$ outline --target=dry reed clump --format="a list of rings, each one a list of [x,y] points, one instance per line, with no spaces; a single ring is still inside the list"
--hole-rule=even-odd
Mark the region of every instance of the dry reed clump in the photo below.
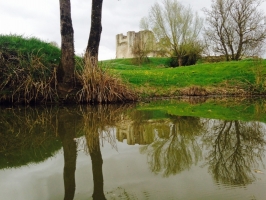
[[[99,67],[96,59],[87,55],[84,59],[80,60],[76,66],[81,69],[76,71],[76,76],[77,80],[83,87],[78,91],[76,95],[79,102],[96,103],[121,102],[133,101],[137,100],[138,96],[137,96],[136,92],[131,89],[124,83],[122,81],[119,77],[112,75],[104,70],[100,67]]]
[[[0,102],[19,103],[41,102],[54,101],[57,97],[56,85],[55,83],[56,77],[55,70],[52,70],[43,64],[41,60],[41,56],[32,53],[27,55],[22,55],[16,52],[0,52]]]
[[[192,87],[186,88],[181,90],[181,94],[183,95],[192,96],[207,96],[208,94],[207,90],[205,88],[198,86],[190,86]]]

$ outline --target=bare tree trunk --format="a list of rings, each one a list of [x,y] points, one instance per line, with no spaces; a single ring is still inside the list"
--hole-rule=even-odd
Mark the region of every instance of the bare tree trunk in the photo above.
[[[182,58],[180,56],[178,59],[178,63],[179,67],[182,66]]]
[[[98,58],[98,53],[101,35],[102,29],[101,21],[102,15],[102,6],[103,0],[92,0],[91,22],[91,25],[90,34],[86,51],[85,55],[86,57],[89,56],[94,58],[97,64]]]
[[[74,70],[75,66],[74,55],[74,32],[72,24],[71,13],[71,5],[70,0],[59,0],[60,4],[60,17],[61,39],[61,61],[59,66],[57,75],[58,77],[58,83],[59,81],[58,87],[59,91],[70,92],[72,89],[74,85]]]

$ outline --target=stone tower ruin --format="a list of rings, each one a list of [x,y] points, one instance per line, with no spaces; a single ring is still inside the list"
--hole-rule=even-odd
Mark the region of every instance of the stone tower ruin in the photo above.
[[[146,30],[143,31],[136,32],[132,31],[128,31],[126,36],[122,34],[117,34],[116,37],[116,58],[132,58],[134,57],[133,53],[132,49],[133,50],[134,43],[138,40],[143,42],[144,41],[152,38],[154,44],[152,44],[153,48],[155,47],[155,42],[153,32]],[[151,57],[156,57],[156,53],[155,51],[152,51],[147,55]]]

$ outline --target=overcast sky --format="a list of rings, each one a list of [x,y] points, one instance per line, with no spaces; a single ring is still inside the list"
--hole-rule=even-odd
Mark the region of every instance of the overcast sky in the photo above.
[[[23,35],[26,37],[36,37],[47,42],[54,41],[60,45],[61,38],[60,37],[59,4],[59,0],[0,0],[0,34],[16,34]],[[139,31],[139,22],[142,17],[147,16],[152,5],[156,2],[159,2],[163,0],[103,0],[102,33],[99,54],[99,60],[111,59],[115,58],[115,35],[121,33],[125,34],[129,31]],[[90,25],[91,0],[71,0],[72,10],[72,18],[73,22],[76,54],[82,54],[86,48],[89,35]],[[209,8],[210,6],[211,0],[178,0],[185,5],[190,5],[192,9],[201,13],[204,7]],[[262,9],[266,10],[265,4],[263,4]]]

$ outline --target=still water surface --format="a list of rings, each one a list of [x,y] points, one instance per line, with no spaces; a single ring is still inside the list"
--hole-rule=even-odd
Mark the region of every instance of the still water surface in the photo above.
[[[133,105],[126,105],[55,107],[21,107],[13,108],[1,107],[0,122],[0,199],[7,200],[99,199],[159,199],[177,199],[184,200],[188,199],[217,200],[221,199],[262,200],[266,198],[266,172],[265,168],[266,132],[266,108],[264,100],[253,101],[213,100],[197,103],[186,100],[170,100]]]

